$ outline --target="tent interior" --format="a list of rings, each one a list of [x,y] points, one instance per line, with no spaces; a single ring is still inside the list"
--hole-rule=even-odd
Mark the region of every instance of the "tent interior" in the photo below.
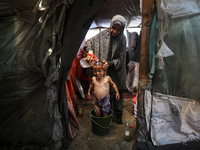
[[[183,0],[176,1],[158,0],[77,0],[2,0],[0,3],[0,47],[0,149],[21,147],[29,145],[33,145],[42,148],[59,150],[63,148],[67,149],[73,139],[79,131],[79,124],[77,120],[77,95],[76,91],[80,90],[75,83],[81,79],[83,71],[77,63],[83,57],[82,50],[85,40],[108,27],[113,16],[119,14],[125,17],[127,21],[125,33],[127,38],[127,54],[132,57],[129,52],[132,32],[137,32],[141,41],[138,52],[139,74],[137,85],[138,96],[136,142],[132,149],[175,149],[179,148],[186,149],[198,149],[200,146],[199,114],[200,80],[198,79],[200,75],[199,67],[200,45],[199,28],[200,20],[200,2],[196,0],[187,1]]]

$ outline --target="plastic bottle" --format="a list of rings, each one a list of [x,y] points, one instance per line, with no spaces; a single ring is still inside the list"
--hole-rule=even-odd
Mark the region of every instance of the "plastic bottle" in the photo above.
[[[128,120],[126,120],[125,127],[125,141],[130,142],[131,141],[130,132],[130,125]]]
[[[79,117],[82,117],[83,116],[83,112],[82,108],[79,108],[79,112],[78,113]]]

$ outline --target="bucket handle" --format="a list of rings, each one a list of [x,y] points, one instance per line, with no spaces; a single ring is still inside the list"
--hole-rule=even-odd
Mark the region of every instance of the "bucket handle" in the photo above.
[[[110,127],[112,121],[112,117],[110,123],[108,126],[109,127],[104,127],[99,124],[92,119],[91,115],[90,114],[90,119],[97,125],[102,128],[107,129]]]

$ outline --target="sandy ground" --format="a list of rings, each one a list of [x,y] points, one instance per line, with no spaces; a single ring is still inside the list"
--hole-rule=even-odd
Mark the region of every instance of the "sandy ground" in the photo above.
[[[79,109],[81,106],[83,110],[83,115],[82,117],[78,117],[78,121],[80,126],[80,129],[78,134],[72,142],[70,143],[69,150],[132,150],[133,145],[135,141],[135,133],[136,125],[135,120],[133,114],[128,111],[124,108],[123,111],[122,121],[122,125],[117,124],[114,122],[111,123],[109,132],[108,134],[103,136],[95,135],[92,130],[92,122],[90,118],[89,112],[94,108],[92,104],[87,104],[86,103],[84,107],[82,107],[84,105],[79,104]],[[124,130],[125,126],[125,120],[129,120],[130,124],[134,126],[131,130],[131,141],[126,143],[125,138]]]

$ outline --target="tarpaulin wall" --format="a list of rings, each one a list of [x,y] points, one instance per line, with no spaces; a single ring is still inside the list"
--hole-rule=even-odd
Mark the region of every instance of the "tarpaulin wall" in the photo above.
[[[197,0],[185,1],[187,0],[171,1],[172,2],[161,0],[157,1],[158,9],[158,38],[156,42],[157,50],[155,53],[156,61],[157,61],[155,65],[156,71],[153,80],[153,91],[175,96],[184,97],[190,98],[200,102],[200,80],[198,79],[200,75],[200,58],[199,60],[200,54],[200,34],[199,36],[200,29],[199,25],[200,21],[200,2]]]
[[[11,148],[15,148],[19,146],[28,146],[46,147],[52,149],[59,149],[62,147],[68,147],[71,138],[69,131],[69,118],[65,83],[73,60],[85,35],[97,13],[104,3],[104,0],[92,1],[82,1],[74,0],[65,1],[57,0],[17,1],[1,1],[0,4],[0,76],[0,143],[1,147],[6,146]]]
[[[144,95],[142,104],[143,109],[146,113],[142,116],[147,118],[146,119],[142,118],[148,130],[150,139],[146,138],[147,136],[146,130],[138,131],[143,135],[144,139],[137,139],[141,142],[147,142],[143,145],[138,144],[138,149],[173,149],[177,148],[190,149],[196,149],[200,144],[192,142],[200,139],[199,132],[199,125],[198,123],[200,120],[198,116],[199,112],[199,93],[200,83],[198,79],[200,74],[199,59],[200,39],[199,35],[200,29],[199,25],[200,21],[200,4],[198,0],[187,1],[185,0],[173,1],[157,0],[156,24],[152,24],[151,30],[155,32],[151,33],[150,40],[149,53],[151,57],[149,59],[150,67],[150,71],[149,75],[152,80],[152,87],[151,92],[144,92],[152,94]],[[156,36],[154,36],[156,31]]]
[[[200,132],[198,123],[200,119],[197,115],[199,111],[200,93],[199,94],[200,86],[199,78],[200,74],[200,60],[198,59],[200,56],[200,37],[199,35],[200,29],[199,25],[200,21],[200,3],[196,0],[188,1],[182,0],[178,2],[176,1],[167,1],[163,0],[161,1],[157,1],[158,9],[158,32],[156,42],[157,51],[155,51],[155,73],[153,77],[152,91],[153,93],[152,98],[153,102],[152,111],[152,130],[152,139],[155,145],[162,145],[169,144],[186,142],[200,139],[199,131]],[[157,96],[154,92],[165,94],[164,96]],[[157,134],[157,138],[155,138],[155,133]],[[166,115],[165,117],[161,117],[162,115]],[[157,103],[163,103],[160,105]],[[155,108],[160,108],[159,110]],[[162,134],[163,136],[158,136]]]

